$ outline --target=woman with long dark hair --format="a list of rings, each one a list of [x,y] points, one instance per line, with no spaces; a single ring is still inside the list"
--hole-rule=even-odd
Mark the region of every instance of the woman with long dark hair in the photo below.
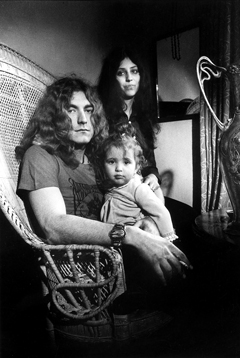
[[[148,162],[148,166],[142,171],[145,181],[154,191],[159,185],[160,176],[157,169],[154,154],[156,135],[160,129],[157,123],[157,118],[151,89],[150,78],[147,68],[138,52],[131,46],[122,46],[114,49],[104,60],[102,70],[100,74],[98,85],[98,92],[104,108],[109,124],[111,132],[116,124],[130,122],[137,130],[137,138],[143,149],[144,155]]]
[[[144,155],[148,162],[148,166],[143,169],[142,174],[145,182],[149,185],[152,190],[156,190],[161,182],[161,178],[156,165],[154,151],[156,140],[156,136],[160,129],[157,120],[157,111],[155,107],[155,94],[153,94],[148,67],[144,61],[144,56],[131,45],[125,45],[114,48],[104,60],[98,83],[98,92],[109,123],[110,131],[114,130],[115,125],[122,122],[131,122],[133,126],[137,129],[138,140],[143,150]],[[162,193],[163,200],[171,214],[175,230],[179,237],[193,236],[192,224],[196,216],[195,211],[189,206],[183,203],[173,199],[164,197]]]

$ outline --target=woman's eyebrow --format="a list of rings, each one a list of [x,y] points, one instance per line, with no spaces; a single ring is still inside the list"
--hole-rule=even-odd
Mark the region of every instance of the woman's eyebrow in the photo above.
[[[126,70],[126,67],[119,67],[118,70]],[[139,68],[137,67],[139,66],[135,65],[130,67],[131,69],[135,68]]]

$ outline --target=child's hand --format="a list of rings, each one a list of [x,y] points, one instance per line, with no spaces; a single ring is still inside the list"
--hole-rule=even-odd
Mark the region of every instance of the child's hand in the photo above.
[[[147,216],[142,219],[139,220],[133,225],[143,230],[153,234],[155,235],[159,235],[159,231],[157,226],[153,219],[151,217]]]

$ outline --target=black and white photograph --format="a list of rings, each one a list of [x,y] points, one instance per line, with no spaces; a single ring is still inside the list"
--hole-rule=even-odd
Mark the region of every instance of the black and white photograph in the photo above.
[[[240,0],[136,0],[42,1],[0,0],[0,358],[240,358]]]

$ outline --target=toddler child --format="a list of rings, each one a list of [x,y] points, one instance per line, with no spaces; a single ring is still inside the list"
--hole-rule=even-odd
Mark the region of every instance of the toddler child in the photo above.
[[[100,215],[103,222],[112,223],[114,224],[119,223],[129,225],[134,225],[136,221],[146,216],[150,216],[154,221],[157,226],[161,236],[172,241],[177,239],[174,230],[170,214],[164,204],[162,192],[160,186],[154,192],[150,189],[149,185],[144,183],[142,177],[139,173],[145,162],[142,149],[135,136],[135,130],[133,126],[124,124],[120,126],[103,142],[100,155],[101,160],[106,179],[104,181],[106,190],[105,195],[105,201],[102,207]]]

